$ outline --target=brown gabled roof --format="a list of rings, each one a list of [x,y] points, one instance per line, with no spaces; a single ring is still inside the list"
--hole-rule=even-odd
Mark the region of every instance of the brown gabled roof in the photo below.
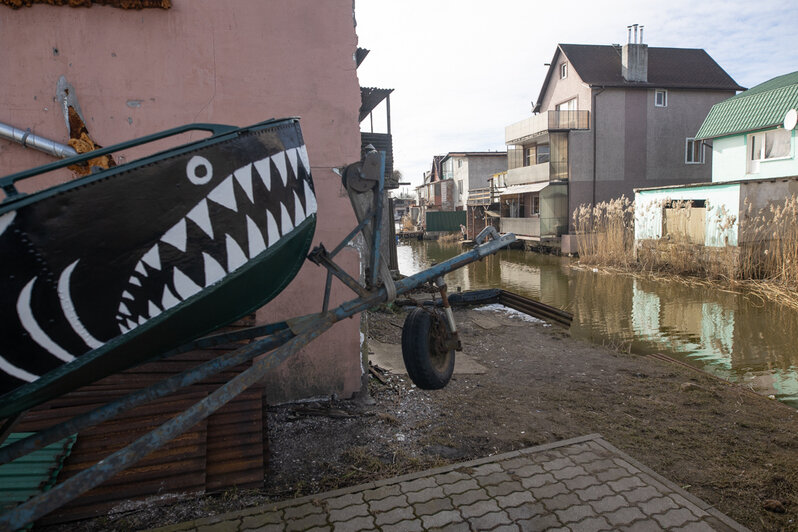
[[[560,52],[571,62],[571,67],[586,84],[593,86],[639,88],[657,88],[740,91],[746,89],[738,84],[702,49],[666,48],[648,47],[648,82],[630,82],[623,79],[621,67],[621,47],[609,45],[593,45],[559,44],[539,95],[535,111],[539,111],[540,105],[549,83],[558,65],[556,59]]]

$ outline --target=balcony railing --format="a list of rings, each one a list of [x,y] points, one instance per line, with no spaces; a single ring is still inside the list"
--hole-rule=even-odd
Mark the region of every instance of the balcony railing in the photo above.
[[[551,111],[533,116],[505,127],[505,141],[506,145],[520,144],[527,140],[543,134],[549,131],[580,129],[589,129],[589,111],[585,110],[577,111]]]
[[[520,236],[540,237],[540,220],[539,216],[519,218],[511,218],[502,216],[500,220],[500,233],[513,233]]]
[[[539,182],[549,181],[551,171],[549,162],[530,166],[508,169],[505,182],[509,186],[516,185]]]
[[[500,193],[503,189],[487,187],[486,188],[470,189],[468,195],[467,205],[472,206],[481,206],[490,205],[498,202]]]

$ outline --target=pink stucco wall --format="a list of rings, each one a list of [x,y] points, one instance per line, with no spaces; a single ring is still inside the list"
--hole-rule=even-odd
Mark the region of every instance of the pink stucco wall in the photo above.
[[[356,224],[350,205],[332,168],[358,160],[360,148],[358,117],[360,94],[353,55],[357,45],[351,0],[173,0],[172,10],[127,11],[108,7],[74,8],[40,5],[15,11],[0,6],[0,121],[66,144],[69,134],[55,99],[57,79],[63,74],[74,87],[92,139],[105,146],[191,122],[213,122],[244,126],[272,117],[300,116],[312,169],[319,207],[315,243],[335,244]],[[336,326],[272,375],[267,393],[272,401],[335,393],[345,398],[360,389],[359,320],[349,320]],[[307,262],[291,286],[257,314],[261,323],[321,310],[325,272]],[[0,139],[0,176],[52,161],[51,157]],[[359,257],[351,250],[339,255],[342,265],[356,277]],[[334,304],[350,296],[338,287],[333,292]],[[122,152],[121,157],[128,160],[136,154]]]

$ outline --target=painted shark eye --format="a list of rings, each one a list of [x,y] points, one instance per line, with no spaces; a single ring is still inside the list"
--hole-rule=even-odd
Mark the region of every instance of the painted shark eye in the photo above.
[[[192,184],[199,185],[207,184],[212,179],[213,173],[213,169],[211,163],[205,158],[201,156],[195,156],[190,159],[187,165],[186,171],[188,179]]]

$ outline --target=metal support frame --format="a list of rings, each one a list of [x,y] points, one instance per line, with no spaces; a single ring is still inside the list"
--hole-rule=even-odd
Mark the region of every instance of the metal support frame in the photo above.
[[[74,499],[125,469],[210,415],[259,380],[271,369],[281,363],[339,321],[352,316],[388,299],[387,287],[379,287],[360,297],[342,304],[333,310],[265,326],[250,329],[248,334],[262,334],[272,329],[269,336],[138,392],[2,449],[0,455],[5,462],[89,426],[94,425],[136,405],[163,396],[229,367],[233,367],[273,349],[277,349],[184,412],[122,449],[50,490],[33,498],[0,516],[0,530],[16,530]],[[401,294],[440,278],[445,274],[491,254],[515,241],[515,235],[509,234],[481,245],[424,271],[396,282],[396,293]],[[212,342],[232,335],[219,335],[207,340]]]
[[[435,282],[446,302],[446,288],[443,275],[493,253],[515,241],[513,233],[500,237],[493,231],[493,240],[424,271],[396,282],[383,276],[383,286],[377,287],[380,271],[385,160],[381,154],[378,166],[374,158],[377,151],[371,149],[358,166],[352,165],[359,187],[374,194],[372,208],[353,201],[359,224],[330,253],[321,244],[308,255],[309,260],[328,269],[322,312],[267,325],[205,337],[163,354],[160,358],[199,348],[206,348],[246,339],[261,338],[256,341],[146,388],[0,449],[0,465],[145,403],[165,396],[217,373],[270,353],[190,408],[129,445],[50,490],[36,496],[0,517],[0,530],[17,530],[72,500],[130,466],[210,415],[263,377],[270,370],[294,354],[337,322],[427,283]],[[372,247],[366,286],[360,284],[332,260],[360,231]],[[92,157],[125,147],[195,129],[209,129],[216,135],[227,133],[227,127],[195,124],[90,153]],[[328,311],[333,275],[359,296]],[[24,172],[0,180],[0,186],[11,196],[17,195],[14,182],[28,175]],[[47,166],[54,168],[85,160],[85,155]],[[457,334],[450,307],[446,318],[455,339]],[[487,235],[484,230],[477,240],[481,243]],[[360,194],[349,186],[350,194]],[[369,224],[372,234],[366,234]]]

